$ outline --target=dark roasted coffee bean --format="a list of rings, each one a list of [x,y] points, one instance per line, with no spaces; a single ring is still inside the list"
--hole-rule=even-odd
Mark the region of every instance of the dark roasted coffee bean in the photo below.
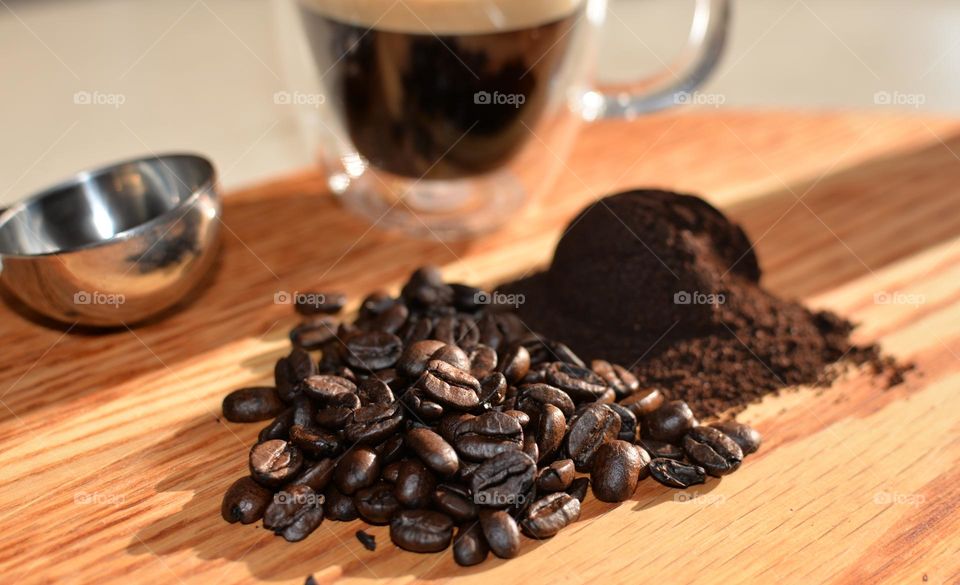
[[[299,449],[292,444],[280,439],[275,439],[254,445],[250,452],[249,459],[249,465],[252,477],[259,483],[266,486],[275,486],[280,485],[293,478],[299,471],[303,463],[303,457]]]
[[[353,448],[343,456],[337,464],[334,474],[333,479],[338,489],[345,495],[352,495],[358,490],[372,485],[379,479],[381,469],[379,457],[375,451],[367,447],[358,447]]]
[[[504,356],[499,365],[500,370],[510,384],[515,384],[525,377],[530,370],[531,362],[531,358],[527,349],[522,345],[517,344],[512,346]]]
[[[481,387],[477,397],[482,407],[487,408],[502,404],[508,389],[507,383],[505,378],[501,373],[495,372],[480,380]]]
[[[575,469],[573,461],[569,459],[555,461],[548,466],[541,469],[538,476],[536,484],[538,491],[545,493],[565,491],[571,484],[575,477]]]
[[[433,319],[427,316],[411,316],[406,323],[397,333],[406,344],[411,344],[420,341],[430,339],[433,329]]]
[[[358,511],[351,497],[343,494],[331,483],[325,491],[325,501],[324,508],[326,517],[332,520],[345,522],[355,520],[358,516]],[[388,490],[392,499],[392,490]]]
[[[380,457],[382,464],[388,464],[401,459],[406,453],[402,434],[396,434],[375,447],[375,449]]]
[[[359,515],[367,522],[374,525],[384,525],[389,524],[390,520],[400,509],[400,504],[396,499],[393,486],[385,483],[379,483],[370,487],[360,490],[354,495],[353,502]]]
[[[658,409],[644,418],[644,430],[653,439],[666,442],[679,442],[687,432],[698,424],[690,408],[685,402],[677,400],[666,403]]]
[[[404,418],[404,413],[400,404],[395,402],[390,404],[374,404],[362,407],[354,411],[350,419],[344,428],[344,435],[347,441],[364,445],[372,445],[382,442],[399,430]]]
[[[301,390],[301,384],[309,377],[317,373],[317,366],[307,352],[299,348],[294,348],[288,356],[279,360],[275,368],[275,380],[278,393],[281,399],[288,403],[292,401],[295,395],[299,394]]]
[[[405,323],[409,315],[409,310],[404,304],[396,303],[388,308],[371,321],[370,330],[379,330],[391,333],[396,333]]]
[[[346,304],[347,298],[345,294],[337,292],[310,292],[306,293],[300,293],[296,296],[295,303],[295,310],[302,315],[333,314],[340,312]]]
[[[690,460],[700,465],[711,475],[717,477],[734,472],[739,468],[743,458],[743,454],[739,445],[731,438],[718,429],[703,426],[695,428],[688,432],[684,439],[684,448]]]
[[[341,443],[337,436],[319,429],[295,425],[290,428],[290,441],[306,454],[314,458],[324,458],[331,457],[339,453],[341,449]]]
[[[324,497],[305,485],[296,485],[285,491],[281,491],[274,495],[273,500],[264,512],[263,521],[263,527],[283,537],[290,542],[296,542],[304,539],[320,525],[324,517]]]
[[[441,419],[437,429],[439,433],[445,440],[456,448],[455,442],[456,436],[456,429],[462,422],[473,419],[476,416],[468,413],[457,413],[455,414],[447,414]]]
[[[539,416],[536,438],[539,456],[538,460],[550,461],[559,451],[566,433],[566,419],[560,409],[551,404],[544,404],[543,409]]]
[[[571,417],[575,411],[575,404],[568,394],[550,385],[539,383],[521,386],[520,391],[518,405],[520,409],[529,414],[535,415],[542,410],[542,404],[551,404],[560,409],[567,418]]]
[[[382,405],[392,404],[395,400],[395,396],[389,385],[389,381],[380,378],[378,373],[378,377],[372,377],[362,380],[358,386],[357,391],[357,395],[360,400],[362,406],[366,406],[379,404]],[[389,370],[383,370],[384,373]]]
[[[509,414],[496,411],[491,411],[479,416],[471,418],[460,423],[454,431],[454,444],[457,451],[464,458],[476,461],[484,461],[504,451],[521,449],[523,445],[523,430],[519,420]]]
[[[382,313],[397,302],[390,294],[384,291],[375,291],[366,296],[361,304],[359,311],[359,317],[366,319],[370,319]]]
[[[636,488],[641,470],[647,463],[641,457],[640,450],[633,444],[620,440],[616,440],[602,446],[598,451],[594,460],[590,476],[593,494],[598,499],[605,502],[622,502],[629,498]]]
[[[685,458],[685,453],[682,447],[669,443],[662,442],[647,438],[642,438],[638,444],[648,451],[652,458],[666,458],[681,461]]]
[[[291,341],[294,346],[308,351],[320,350],[324,345],[337,337],[337,323],[333,320],[329,318],[312,318],[301,323],[291,330],[289,336]]]
[[[432,498],[435,485],[435,477],[423,464],[416,460],[408,460],[400,463],[398,475],[395,484],[395,494],[398,501],[402,506],[409,508],[427,508]]]
[[[409,343],[402,353],[396,365],[398,371],[402,374],[411,378],[419,377],[426,369],[427,363],[435,352],[446,345],[441,341],[430,339]]]
[[[523,444],[521,450],[535,461],[540,461],[540,454],[539,447],[536,441],[536,437],[533,433],[524,435]]]
[[[298,425],[305,427],[309,427],[313,424],[315,416],[315,409],[314,404],[307,395],[301,393],[294,397],[292,404],[291,427]]]
[[[457,345],[457,320],[455,316],[451,315],[439,316],[435,321],[432,336],[437,339],[442,341],[446,344],[453,345]]]
[[[427,428],[412,428],[405,433],[405,442],[408,447],[415,452],[424,464],[442,477],[449,477],[456,473],[459,467],[459,459],[454,448],[435,432]]]
[[[590,482],[588,478],[584,477],[573,479],[570,486],[566,491],[569,494],[577,499],[582,503],[585,499],[590,487]]]
[[[400,467],[407,461],[395,461],[382,467],[381,478],[382,480],[388,483],[395,484],[399,476]]]
[[[601,397],[608,388],[600,377],[587,368],[562,362],[554,362],[547,367],[546,374],[547,383],[556,387],[565,392],[575,401],[593,401]]]
[[[473,312],[489,304],[490,293],[479,288],[459,283],[451,283],[450,286],[453,292],[453,303],[456,308],[462,311],[469,312]]]
[[[447,548],[451,541],[454,526],[452,520],[442,513],[428,510],[401,510],[395,514],[390,523],[390,538],[399,547],[409,551],[423,553],[438,552]]]
[[[615,391],[617,399],[621,399],[636,392],[639,388],[639,381],[631,372],[619,365],[602,360],[592,360],[591,365],[592,371],[602,378],[607,385],[609,387]]]
[[[232,422],[256,422],[270,419],[276,417],[286,408],[274,387],[248,387],[233,391],[224,398],[222,405],[222,411],[225,418]]]
[[[265,442],[274,439],[287,439],[289,430],[292,425],[294,410],[292,407],[285,410],[270,423],[261,430],[258,436],[258,442]]]
[[[260,519],[270,502],[273,494],[270,490],[260,485],[250,477],[243,477],[232,484],[225,493],[221,507],[221,516],[228,522],[232,523],[239,522],[243,524],[250,524]]]
[[[740,447],[744,456],[752,454],[758,450],[762,442],[762,438],[759,432],[748,425],[732,420],[710,425],[719,430],[728,436],[737,443]]]
[[[432,266],[426,266],[418,269],[413,273],[401,291],[401,296],[413,305],[423,307],[432,307],[450,305],[453,300],[454,291],[451,287],[443,282],[442,277],[438,269]]]
[[[446,363],[457,369],[469,373],[471,366],[471,362],[467,353],[455,345],[444,345],[438,349],[431,355],[430,360],[438,360]]]
[[[501,453],[481,463],[471,476],[471,487],[476,503],[485,506],[500,508],[517,505],[533,484],[537,468],[534,460],[520,450],[510,450]]]
[[[439,419],[443,416],[444,412],[443,406],[423,395],[421,390],[417,389],[411,389],[404,393],[401,399],[414,414],[420,419],[426,421],[435,421]]]
[[[402,342],[399,337],[385,331],[371,331],[350,336],[345,342],[344,359],[349,366],[366,370],[378,370],[393,367],[400,356],[402,349]]]
[[[622,400],[620,404],[629,409],[640,419],[654,412],[662,406],[665,400],[663,394],[660,390],[653,388],[649,388],[638,391]]]
[[[286,489],[295,485],[304,485],[309,487],[318,493],[321,493],[329,483],[332,478],[336,464],[336,460],[332,458],[325,458],[305,469],[288,483]]]
[[[417,387],[423,391],[429,398],[444,406],[466,410],[476,407],[479,403],[478,393],[480,389],[479,381],[467,372],[440,360],[433,359],[428,364],[427,370],[417,382]]]
[[[437,486],[432,496],[434,506],[458,522],[463,522],[474,520],[477,516],[477,507],[467,489],[457,485],[444,484]]]
[[[483,534],[482,528],[477,521],[466,526],[461,526],[454,538],[453,545],[454,561],[461,566],[472,566],[482,563],[487,557],[489,553],[489,547]]]
[[[567,452],[574,461],[577,471],[584,472],[589,472],[598,449],[603,445],[616,439],[620,429],[620,419],[613,410],[606,405],[593,403],[571,420],[567,440]]]
[[[481,381],[488,376],[496,371],[498,363],[498,357],[496,351],[490,347],[482,344],[474,349],[470,354],[470,363],[469,372],[476,378]]]
[[[532,538],[543,539],[552,537],[565,527],[578,519],[580,515],[580,501],[566,493],[558,492],[548,495],[532,503],[525,513],[520,523],[523,532]]]
[[[651,460],[649,467],[650,475],[659,482],[669,487],[680,488],[687,488],[693,485],[705,483],[706,471],[700,466],[687,464],[671,459],[659,458]]]
[[[484,537],[494,554],[502,558],[513,558],[519,553],[520,545],[520,532],[517,523],[509,513],[503,510],[484,509],[479,512],[480,523]]]
[[[356,384],[350,380],[346,378],[334,375],[321,374],[312,376],[306,379],[303,386],[306,393],[313,398],[323,401],[331,400],[345,394],[355,394],[357,390]]]
[[[357,530],[355,535],[358,540],[364,548],[371,552],[376,550],[376,541],[375,536],[368,533],[362,530]]]
[[[633,443],[637,440],[638,432],[638,421],[634,413],[630,410],[617,403],[611,403],[607,405],[619,416],[621,423],[618,438],[628,442]]]
[[[354,411],[344,407],[327,407],[319,410],[314,417],[314,421],[322,428],[335,432],[343,429],[349,421]]]

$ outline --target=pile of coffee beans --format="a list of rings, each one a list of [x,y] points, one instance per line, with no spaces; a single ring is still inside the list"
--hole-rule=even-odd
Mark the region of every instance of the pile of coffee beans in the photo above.
[[[333,321],[346,299],[330,294],[300,295],[296,309],[305,319],[291,333],[294,350],[275,364],[275,386],[241,388],[223,400],[223,415],[232,422],[268,421],[249,453],[249,475],[236,481],[225,494],[221,512],[227,522],[257,523],[290,541],[303,540],[326,519],[388,525],[392,542],[408,551],[428,553],[453,548],[454,561],[465,566],[481,563],[490,552],[505,559],[518,555],[522,533],[537,540],[551,537],[577,520],[589,487],[601,502],[620,502],[629,499],[640,481],[648,476],[668,487],[684,488],[734,472],[761,443],[757,431],[733,421],[702,427],[686,402],[667,400],[663,388],[645,387],[625,367],[597,359],[586,365],[568,346],[530,331],[512,309],[490,304],[491,294],[468,285],[444,283],[435,268],[421,268],[412,275],[398,298],[379,291],[365,298],[353,323]],[[365,532],[357,535],[370,550],[376,544]]]

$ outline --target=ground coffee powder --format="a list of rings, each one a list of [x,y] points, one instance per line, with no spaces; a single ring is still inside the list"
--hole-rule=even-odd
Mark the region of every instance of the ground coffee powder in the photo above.
[[[849,338],[854,325],[831,312],[811,311],[801,304],[776,297],[759,286],[761,271],[750,241],[742,229],[701,198],[662,191],[637,190],[606,197],[581,212],[568,226],[548,271],[500,287],[501,292],[525,295],[525,301],[518,314],[531,329],[566,343],[584,359],[603,358],[630,367],[644,384],[661,387],[671,398],[687,401],[701,418],[744,409],[745,405],[789,385],[827,385],[841,372],[840,364],[868,364],[891,384],[899,383],[906,368],[880,354],[878,347],[854,345]]]

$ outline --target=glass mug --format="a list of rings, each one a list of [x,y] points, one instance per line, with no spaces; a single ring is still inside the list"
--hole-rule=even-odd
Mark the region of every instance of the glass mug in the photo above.
[[[308,145],[317,152],[331,190],[350,208],[382,227],[400,229],[431,238],[453,239],[490,231],[505,222],[527,201],[544,193],[563,164],[579,124],[610,117],[628,117],[675,105],[704,81],[722,53],[730,14],[730,0],[697,0],[687,47],[670,74],[605,88],[592,85],[597,40],[607,12],[607,0],[281,0],[278,4],[278,27],[291,92],[283,92],[286,103],[297,104]]]

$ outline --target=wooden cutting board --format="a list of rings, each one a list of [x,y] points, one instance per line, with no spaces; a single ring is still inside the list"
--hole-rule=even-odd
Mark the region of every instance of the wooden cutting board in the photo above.
[[[103,334],[38,324],[6,306],[0,307],[0,572],[5,583],[238,583],[259,580],[301,584],[310,573],[321,583],[343,580],[366,582],[461,579],[468,582],[603,582],[960,583],[960,239],[960,122],[889,114],[687,112],[593,126],[583,133],[556,188],[500,233],[471,242],[444,244],[384,233],[343,212],[312,173],[227,195],[223,260],[205,288],[183,311],[155,324]],[[756,241],[768,287],[861,321],[859,340],[881,340],[888,350],[919,365],[906,384],[886,391],[864,373],[853,372],[827,390],[788,392],[749,409],[744,418],[760,427],[767,442],[736,474],[681,493],[644,480],[631,500],[615,507],[588,498],[581,521],[547,542],[524,541],[521,557],[465,569],[455,566],[449,553],[417,556],[394,548],[384,527],[373,527],[379,549],[369,553],[353,535],[364,524],[326,522],[305,543],[289,544],[257,526],[227,525],[218,514],[223,491],[245,472],[247,451],[261,425],[235,425],[220,419],[220,399],[235,387],[269,381],[274,361],[287,349],[286,332],[295,321],[288,306],[274,304],[275,292],[334,288],[358,297],[375,287],[394,286],[420,263],[440,264],[448,277],[486,285],[523,273],[547,262],[565,221],[595,197],[631,186],[659,186],[702,194],[742,223]]]

